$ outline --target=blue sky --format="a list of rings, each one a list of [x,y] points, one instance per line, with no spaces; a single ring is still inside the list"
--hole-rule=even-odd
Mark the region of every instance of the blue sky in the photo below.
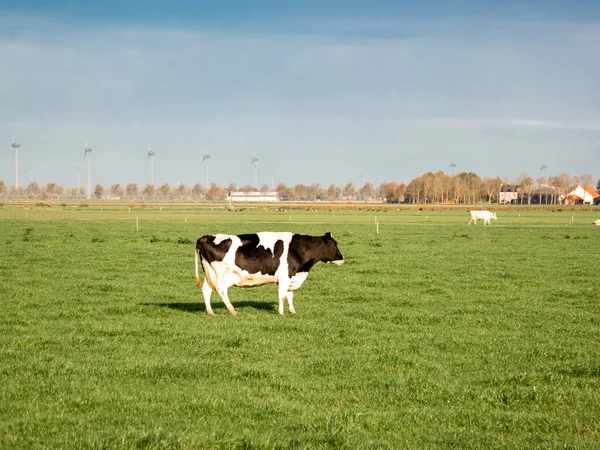
[[[458,163],[457,170],[513,179],[525,172],[535,178],[544,164],[548,175],[563,173],[600,175],[600,2],[518,1],[488,2],[456,1],[403,2],[393,1],[262,1],[179,1],[34,2],[6,0],[0,3],[0,139],[6,143],[0,162],[0,178],[10,185],[14,184],[14,157],[10,145],[14,134],[20,142],[19,161],[20,185],[29,181],[29,165],[36,182],[75,186],[77,165],[81,165],[86,137],[92,148],[92,184],[147,184],[150,179],[146,158],[149,144],[155,152],[155,184],[205,184],[202,152],[209,152],[209,182],[255,184],[251,156],[259,156],[259,184],[336,184],[391,181],[406,182],[428,171],[452,171],[449,164]],[[82,169],[81,185],[88,183]]]

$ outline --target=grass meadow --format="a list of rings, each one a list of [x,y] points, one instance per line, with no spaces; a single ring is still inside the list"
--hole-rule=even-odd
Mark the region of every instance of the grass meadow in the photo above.
[[[600,211],[502,210],[491,226],[469,225],[467,211],[282,211],[201,209],[61,207],[24,209],[6,206],[0,213],[0,449],[243,448],[598,448],[600,444],[600,229],[589,224],[600,216]],[[200,289],[195,287],[193,258],[196,239],[204,234],[253,232],[267,230],[319,235],[331,230],[347,260],[344,266],[317,264],[294,297],[297,315],[278,315],[275,285],[228,291],[238,316],[230,316],[216,293],[211,298],[216,317],[206,316]]]

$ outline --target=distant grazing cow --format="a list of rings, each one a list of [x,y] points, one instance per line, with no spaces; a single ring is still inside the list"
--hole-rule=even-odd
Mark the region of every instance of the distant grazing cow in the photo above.
[[[479,210],[477,211],[470,211],[470,215],[469,226],[473,221],[476,225],[477,224],[477,220],[482,220],[484,221],[484,225],[489,224],[491,225],[490,219],[497,219],[496,213],[493,213],[487,210]]]
[[[592,222],[592,225],[599,226],[600,226],[600,219],[595,220],[597,221]]]
[[[213,315],[210,299],[212,291],[217,291],[231,314],[236,314],[236,310],[230,302],[228,296],[228,288],[232,286],[247,287],[273,283],[278,284],[279,314],[284,314],[284,302],[287,297],[290,314],[294,314],[293,291],[301,286],[314,264],[320,261],[340,265],[345,262],[335,240],[329,232],[322,236],[311,236],[295,234],[290,232],[260,232],[255,234],[231,235],[221,234],[204,236],[197,240],[195,256],[196,287],[200,284],[197,261],[201,258],[204,277],[202,292],[208,314]]]

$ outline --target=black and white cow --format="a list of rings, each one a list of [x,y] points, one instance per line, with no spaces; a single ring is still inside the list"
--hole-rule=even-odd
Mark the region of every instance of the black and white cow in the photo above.
[[[217,291],[231,314],[236,314],[236,310],[230,302],[228,296],[228,288],[232,286],[247,287],[273,283],[278,284],[279,314],[284,314],[284,302],[287,297],[290,314],[295,313],[293,302],[293,291],[301,286],[314,264],[320,261],[340,265],[345,262],[335,240],[329,232],[322,236],[313,236],[301,235],[289,232],[260,232],[253,234],[231,235],[221,234],[204,236],[197,240],[195,255],[195,264],[196,286],[200,285],[198,269],[198,261],[201,257],[202,267],[205,275],[202,290],[207,313],[213,315],[210,299],[212,291]]]

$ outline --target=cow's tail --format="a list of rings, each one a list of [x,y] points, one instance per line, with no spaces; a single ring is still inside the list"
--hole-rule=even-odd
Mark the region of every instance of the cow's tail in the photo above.
[[[197,246],[195,250],[195,283],[198,288],[200,286],[199,269],[198,271],[199,263],[199,258],[200,248]]]

